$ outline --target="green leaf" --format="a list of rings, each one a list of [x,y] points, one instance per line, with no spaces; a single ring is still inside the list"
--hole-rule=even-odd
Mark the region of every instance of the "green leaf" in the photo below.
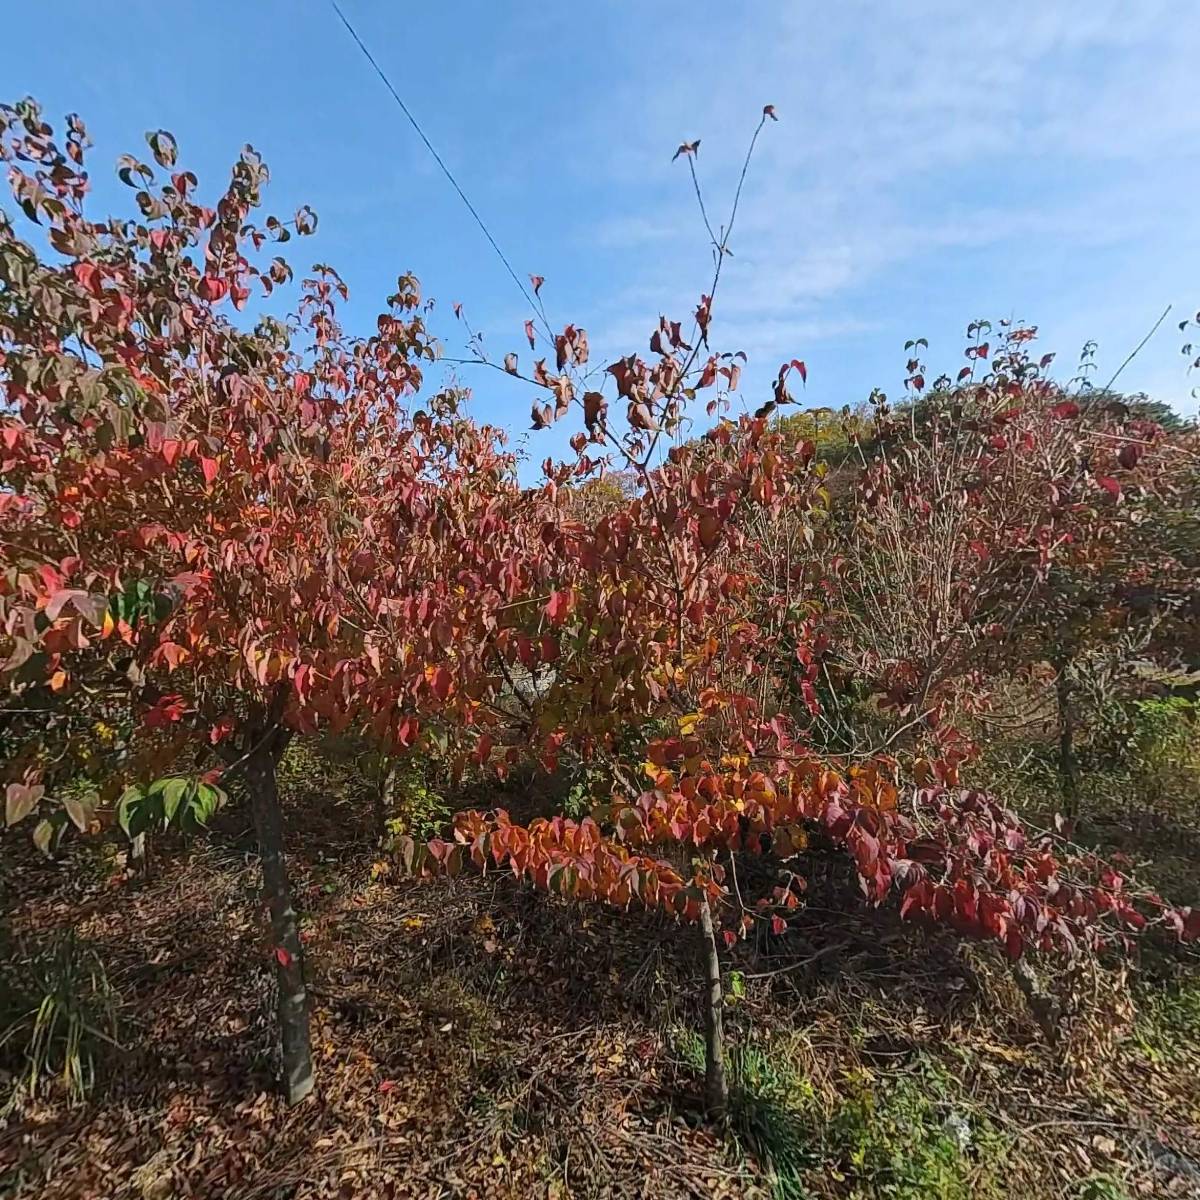
[[[188,811],[191,821],[200,826],[205,826],[211,818],[227,801],[226,793],[214,785],[203,782],[197,782]]]
[[[161,791],[164,821],[169,824],[174,821],[181,803],[187,796],[189,799],[194,788],[194,781],[183,777],[176,777],[165,781]]]
[[[137,811],[141,808],[146,794],[141,786],[135,784],[127,788],[118,801],[117,810],[117,817],[118,825],[127,836],[133,838],[132,828]]]

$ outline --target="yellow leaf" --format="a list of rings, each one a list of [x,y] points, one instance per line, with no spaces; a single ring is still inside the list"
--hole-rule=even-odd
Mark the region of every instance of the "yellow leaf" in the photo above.
[[[698,725],[703,721],[702,713],[694,712],[682,716],[679,720],[679,730],[682,735],[687,736],[693,734]]]

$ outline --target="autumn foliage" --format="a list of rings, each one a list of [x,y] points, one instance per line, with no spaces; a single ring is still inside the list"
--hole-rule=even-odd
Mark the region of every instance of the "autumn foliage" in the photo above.
[[[685,322],[662,317],[640,352],[594,368],[584,328],[526,323],[527,344],[493,364],[475,342],[477,364],[529,382],[534,429],[572,422],[572,458],[546,462],[540,484],[523,487],[501,431],[475,423],[456,390],[416,400],[435,350],[416,280],[404,275],[368,339],[349,338],[337,321],[347,288],[329,266],[304,277],[291,320],[238,318],[253,296],[290,285],[293,269],[272,250],[316,227],[315,214],[256,218],[268,170],[248,146],[214,207],[203,205],[168,133],[148,137],[154,164],[121,160],[139,216],[100,222],[86,215],[85,128],[72,116],[60,144],[32,101],[0,110],[0,147],[31,241],[0,220],[0,670],[8,825],[30,821],[44,849],[66,829],[209,818],[218,782],[247,781],[264,850],[281,987],[303,1018],[301,955],[283,869],[273,767],[292,733],[356,730],[390,754],[423,751],[457,774],[503,775],[519,764],[599,763],[612,791],[591,817],[515,823],[504,811],[460,813],[447,837],[400,847],[408,870],[502,869],[563,896],[664,910],[689,923],[708,911],[729,944],[762,919],[778,934],[804,895],[804,857],[819,850],[848,854],[867,901],[1001,945],[1008,954],[1117,946],[1151,927],[1188,939],[1200,937],[1200,912],[1176,908],[962,783],[973,749],[956,715],[984,703],[976,677],[996,656],[1051,659],[1050,630],[1088,627],[1062,597],[1103,594],[1108,622],[1140,580],[1131,531],[1170,483],[1175,451],[1157,425],[1070,395],[1026,349],[1033,331],[1009,326],[992,345],[976,324],[962,376],[927,389],[919,356],[909,362],[907,403],[848,429],[839,483],[815,441],[776,421],[808,379],[804,361],[789,360],[754,415],[730,416],[744,358],[709,345],[735,205],[714,248],[714,279]],[[833,752],[822,738],[823,692],[853,678],[902,719],[902,735],[888,745]],[[736,885],[740,855],[766,856],[778,866],[777,884],[752,897]],[[97,720],[123,722],[122,755],[100,763],[88,750]],[[60,783],[93,776],[89,798],[55,799]],[[692,170],[698,142],[679,148]]]

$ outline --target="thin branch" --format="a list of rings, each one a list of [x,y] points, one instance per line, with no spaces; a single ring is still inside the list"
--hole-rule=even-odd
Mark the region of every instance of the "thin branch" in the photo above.
[[[1103,391],[1108,392],[1118,377],[1148,342],[1171,311],[1172,307],[1169,303],[1149,331],[1121,364],[1105,386]]]

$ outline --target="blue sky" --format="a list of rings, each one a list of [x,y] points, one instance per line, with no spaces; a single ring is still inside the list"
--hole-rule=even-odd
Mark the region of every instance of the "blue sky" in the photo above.
[[[996,9],[940,0],[668,4],[402,3],[342,0],[343,6],[521,273],[541,273],[550,321],[587,326],[595,356],[643,351],[659,313],[688,317],[712,270],[685,165],[670,158],[680,140],[702,138],[698,165],[715,221],[726,211],[747,141],[764,103],[777,106],[750,173],[714,320],[714,343],[751,355],[743,391],[757,405],[781,361],[801,356],[810,368],[806,403],[839,405],[863,399],[874,385],[899,393],[906,338],[928,337],[930,374],[959,367],[964,328],[971,318],[1013,316],[1035,323],[1067,376],[1083,341],[1095,337],[1103,382],[1171,302],[1175,310],[1120,381],[1196,412],[1176,322],[1200,307],[1200,103],[1200,5],[1156,0],[1019,0]],[[351,287],[350,327],[364,332],[398,274],[411,268],[440,303],[433,321],[449,355],[461,354],[465,334],[450,309],[459,300],[497,358],[523,343],[524,301],[325,0],[60,1],[9,6],[1,19],[3,98],[37,95],[53,120],[77,110],[91,128],[97,211],[129,203],[109,166],[121,151],[145,152],[144,131],[167,127],[203,186],[219,187],[244,141],[254,144],[273,170],[267,206],[286,214],[307,201],[321,216],[318,237],[288,247],[297,271],[318,260],[337,265]],[[521,430],[528,425],[529,388],[493,373],[466,371],[477,415]],[[566,438],[558,432],[530,443],[536,459]]]

